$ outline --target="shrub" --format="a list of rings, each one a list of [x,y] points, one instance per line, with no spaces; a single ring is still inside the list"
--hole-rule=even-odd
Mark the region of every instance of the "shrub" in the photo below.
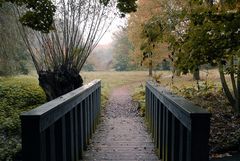
[[[134,101],[138,102],[140,107],[139,108],[140,116],[144,117],[145,115],[145,89],[143,85],[140,85],[140,86],[136,88],[134,92],[132,98],[133,96],[133,101]]]
[[[0,160],[4,160],[9,161],[14,160],[15,156],[21,149],[21,128],[19,115],[23,112],[34,108],[41,104],[43,104],[46,100],[45,95],[41,88],[39,87],[37,79],[33,77],[25,76],[20,76],[18,77],[0,77]]]

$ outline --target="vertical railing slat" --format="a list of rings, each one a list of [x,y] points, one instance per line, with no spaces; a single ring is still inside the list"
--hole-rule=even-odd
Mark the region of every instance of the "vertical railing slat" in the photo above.
[[[158,99],[156,100],[157,104],[156,107],[157,105],[156,114],[156,139],[155,143],[156,141],[156,147],[158,151],[159,148],[159,141],[160,137],[159,139],[159,134],[160,130],[159,132],[160,125],[159,127],[160,123],[160,102]]]
[[[159,108],[160,108],[159,111],[159,115],[160,113],[159,118],[159,158],[162,159],[163,158],[162,154],[163,142],[163,132],[162,134],[163,130],[163,105],[161,102]]]
[[[184,136],[183,132],[184,133],[183,125],[181,124],[179,124],[180,128],[179,135],[179,139],[178,137],[179,141],[179,161],[184,161],[183,158],[184,149],[184,145],[182,144],[184,144],[183,140]]]
[[[83,108],[83,147],[85,151],[87,148],[87,116],[86,112],[87,106],[86,102],[88,101],[84,100],[83,103],[82,110]]]
[[[39,133],[40,126],[39,123],[38,118],[29,118],[23,117],[22,116],[21,121],[22,127],[21,125],[22,131],[22,147],[23,149],[27,149],[29,151],[23,151],[23,160],[27,161],[31,161],[31,155],[28,155],[28,153],[32,154],[36,156],[36,161],[42,161],[43,154],[40,153],[42,153],[41,148],[42,144],[40,141],[41,137],[41,133]],[[34,145],[32,144],[31,140],[35,140]],[[32,133],[29,132],[29,129],[31,129]]]
[[[51,161],[55,161],[56,159],[56,153],[55,144],[56,146],[55,141],[55,125],[54,123],[51,127],[50,125],[50,132],[49,130],[50,134],[50,142],[49,140],[50,144],[50,159]]]
[[[56,159],[58,161],[63,161],[63,157],[61,155],[63,154],[62,143],[63,145],[62,136],[62,123],[61,119],[57,121],[55,125],[55,143]]]
[[[178,161],[179,159],[179,152],[178,154],[179,148],[179,143],[180,145],[179,138],[178,139],[180,131],[179,122],[173,115],[172,120],[172,142],[171,151],[172,161]]]
[[[166,150],[165,152],[166,160],[172,161],[171,155],[171,151],[172,139],[171,140],[172,130],[171,126],[172,124],[172,115],[170,111],[166,109]]]
[[[78,141],[79,153],[78,158],[81,159],[83,158],[81,157],[83,152],[83,137],[84,133],[83,126],[83,105],[82,101],[79,105],[78,110],[78,121],[77,119],[78,123],[78,132],[79,130],[78,135]]]
[[[153,115],[152,116],[153,120],[152,124],[153,122],[152,128],[153,126],[152,130],[152,134],[154,143],[155,146],[155,138],[156,140],[155,136],[156,138],[155,134],[156,128],[155,130],[156,126],[156,116],[155,118],[156,110],[155,101],[155,97],[153,94],[153,100],[152,98],[153,104]]]
[[[196,115],[198,116],[192,116],[192,122],[191,127],[192,125],[191,136],[191,154],[192,158],[191,159],[195,161],[204,161],[208,159],[209,158],[208,153],[208,148],[209,150],[208,143],[209,133],[210,129],[209,124],[210,126],[210,118],[209,120],[207,116],[200,116]],[[200,153],[198,152],[201,151],[202,153],[202,155],[200,156],[196,155]]]
[[[96,91],[94,91],[93,94],[93,102],[92,100],[93,104],[93,132],[95,132],[96,128]]]
[[[73,115],[71,110],[70,112],[66,114],[66,139],[67,145],[66,143],[67,156],[67,160],[70,161],[74,161],[74,147],[73,132]]]
[[[78,122],[79,124],[78,119],[79,115],[78,114],[78,109],[80,108],[76,107],[75,107],[73,111],[74,121],[73,119],[74,127],[74,147],[75,151],[74,149],[75,160],[79,160],[79,155],[78,155],[80,150],[79,148],[78,139],[80,139],[79,136],[79,131],[78,127],[79,129]]]
[[[85,143],[89,144],[90,134],[90,109],[89,96],[85,99],[87,100],[86,103],[87,104],[86,107],[86,114],[87,118],[86,116],[87,123],[86,127],[87,131],[86,136],[87,136],[86,140],[87,142]]]
[[[62,129],[62,155],[63,161],[67,161],[67,157],[66,142],[66,121],[65,116],[61,118],[62,127],[61,131]]]
[[[152,92],[151,97],[151,132],[153,137],[154,131],[154,117],[153,119],[154,115],[154,96]]]
[[[157,99],[155,95],[154,98],[154,142],[156,147],[157,145],[157,125],[158,127],[157,120]]]
[[[163,104],[163,110],[162,111],[163,115],[162,116],[163,122],[162,127],[163,125],[162,129],[162,133],[161,131],[162,135],[162,143],[163,141],[162,146],[162,150],[161,148],[162,152],[161,150],[162,154],[162,159],[165,161],[166,159],[165,153],[166,154],[165,152],[166,148],[165,149],[166,145],[166,108]]]

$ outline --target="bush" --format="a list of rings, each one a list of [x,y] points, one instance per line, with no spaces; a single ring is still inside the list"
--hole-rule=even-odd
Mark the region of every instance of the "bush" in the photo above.
[[[238,151],[240,147],[240,116],[234,112],[226,97],[223,92],[221,88],[213,84],[203,84],[205,83],[199,85],[199,87],[186,87],[179,89],[175,87],[174,92],[178,93],[177,94],[186,98],[195,104],[201,107],[206,109],[212,113],[210,128],[210,136],[209,140],[210,152],[211,156],[215,156],[215,154],[229,152],[234,151]]]
[[[39,86],[36,78],[27,76],[22,76],[18,77],[10,77],[6,78],[0,77],[0,160],[14,160],[15,156],[21,149],[21,128],[19,115],[23,112],[32,109],[45,102],[46,102],[45,94]]]
[[[140,111],[140,116],[144,117],[145,115],[145,89],[143,85],[140,85],[140,86],[136,88],[134,92],[132,98],[133,96],[133,101],[134,101],[138,102],[139,106],[139,111],[140,109],[139,113]]]

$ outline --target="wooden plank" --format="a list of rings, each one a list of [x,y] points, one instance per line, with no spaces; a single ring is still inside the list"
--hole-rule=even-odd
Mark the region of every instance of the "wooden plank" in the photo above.
[[[164,104],[160,103],[160,107],[159,112],[160,116],[159,114],[159,158],[162,159],[163,155],[162,156],[163,141],[163,105]]]
[[[82,105],[83,112],[82,110],[83,114],[83,149],[86,150],[87,148],[87,122],[86,107],[87,109],[86,105],[86,101],[85,99],[82,103],[83,107]]]
[[[66,130],[66,155],[67,161],[74,161],[74,152],[73,137],[73,128],[71,124],[72,124],[72,112],[70,112],[66,114],[66,128],[65,126]]]
[[[96,101],[97,99],[96,103],[97,101],[96,107],[97,111],[96,109],[96,118],[97,116],[96,121],[96,125],[98,125],[100,121],[100,115],[101,101],[101,88],[98,88],[96,91]]]
[[[162,149],[161,147],[162,159],[164,161],[166,161],[166,154],[165,156],[166,152],[166,108],[164,105],[163,108],[162,113],[163,113],[162,117],[163,121],[162,128]]]
[[[147,87],[145,87],[145,111],[146,109],[145,116],[145,117],[148,122],[149,115],[149,111],[148,113],[149,107],[149,91]]]
[[[172,161],[171,152],[172,140],[171,135],[172,137],[172,126],[171,128],[172,124],[172,115],[170,111],[168,110],[166,110],[166,153],[165,151],[166,155],[166,160],[168,161]]]
[[[62,155],[63,161],[67,161],[67,157],[66,142],[66,121],[65,116],[61,118],[61,122],[62,128],[61,127],[62,131]]]
[[[153,102],[152,107],[152,136],[154,143],[155,141],[155,137],[156,125],[155,127],[156,123],[155,116],[156,112],[156,108],[155,103],[156,100],[154,94],[152,98],[152,104]]]
[[[157,103],[156,107],[157,105],[156,114],[156,142],[155,140],[156,144],[156,148],[159,149],[159,141],[160,137],[159,139],[160,131],[160,107],[161,109],[160,104],[160,102],[157,98]]]
[[[210,118],[206,119],[205,117],[192,117],[192,121],[191,136],[191,156],[192,156],[191,160],[194,161],[208,161],[209,156],[208,155],[208,143],[210,127]],[[201,155],[197,155],[199,154],[200,151],[201,153]]]
[[[49,136],[50,141],[49,139],[50,147],[50,160],[52,161],[56,161],[56,153],[55,144],[56,146],[55,141],[55,124],[54,124],[49,128],[49,132],[50,136],[49,134],[50,138]]]
[[[55,141],[56,147],[55,145],[56,156],[56,160],[59,161],[63,161],[63,157],[62,156],[63,152],[63,148],[61,147],[63,147],[62,132],[62,121],[61,119],[59,120],[55,123]]]
[[[96,118],[97,114],[96,116],[97,112],[97,108],[96,104],[97,106],[96,92],[95,90],[92,95],[93,95],[93,102],[92,100],[93,106],[93,134],[95,132],[96,128],[96,124],[97,116]]]
[[[87,122],[86,127],[87,131],[86,135],[88,135],[86,137],[87,141],[86,139],[87,143],[88,144],[89,144],[90,138],[90,108],[89,95],[86,99],[86,121],[87,119],[86,124]]]
[[[89,109],[90,123],[90,130],[89,137],[92,138],[93,130],[93,102],[91,101],[93,101],[92,97],[92,93],[89,97]]]
[[[179,159],[179,150],[180,146],[179,148],[180,141],[179,137],[180,129],[180,123],[173,115],[172,120],[172,142],[171,151],[172,161],[178,161]]]
[[[79,157],[77,158],[82,159],[83,147],[83,143],[84,145],[83,140],[84,140],[83,137],[84,133],[83,126],[83,104],[82,101],[79,105],[78,110],[78,141],[79,153]]]
[[[41,146],[40,151],[41,157],[41,161],[47,161],[46,145],[47,144],[46,137],[46,131],[42,131],[44,132],[41,132],[40,136],[41,140],[40,138],[41,142],[40,145],[41,143],[40,148]],[[34,154],[33,157],[35,157]],[[32,144],[34,144],[33,142]],[[30,155],[32,155],[31,153]]]
[[[78,110],[79,108],[79,104],[78,106],[74,108],[73,112],[73,116],[74,120],[73,118],[74,135],[74,150],[75,160],[79,160],[79,154],[80,150],[79,146],[78,142],[79,144],[79,127],[78,123],[79,124],[78,120],[79,114]]]
[[[40,125],[39,120],[38,118],[30,118],[22,116],[21,117],[22,138],[22,142],[23,156],[23,160],[26,161],[31,161],[35,159],[35,161],[44,161],[47,159],[43,156],[45,156],[45,151],[43,150],[45,143],[46,143],[44,139],[45,137],[44,133],[41,133],[39,129],[40,129]],[[30,129],[32,130],[29,130]]]
[[[154,98],[153,93],[151,93],[151,103],[150,107],[151,107],[150,117],[151,127],[151,133],[153,138],[153,134],[154,122],[153,124],[154,117],[153,119],[154,113],[154,104],[153,100],[154,102],[153,98],[153,96]]]
[[[186,132],[186,161],[192,161],[192,160],[191,157],[192,159],[191,152],[191,133],[188,129]]]
[[[184,152],[184,147],[183,143],[184,145],[183,137],[184,139],[184,135],[183,132],[184,134],[184,129],[182,128],[184,128],[182,124],[179,124],[180,132],[179,130],[180,134],[179,132],[179,139],[178,137],[179,141],[179,161],[185,161],[184,158],[183,154]]]

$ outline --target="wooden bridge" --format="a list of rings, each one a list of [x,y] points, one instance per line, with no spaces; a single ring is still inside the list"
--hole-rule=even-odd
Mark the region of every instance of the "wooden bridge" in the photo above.
[[[22,131],[22,139],[23,161],[74,161],[85,160],[84,155],[90,140],[98,125],[100,116],[100,112],[101,84],[100,80],[95,80],[90,83],[69,93],[21,115]],[[208,145],[210,118],[211,114],[180,97],[174,96],[151,82],[146,82],[146,122],[149,128],[151,135],[151,139],[154,143],[155,150],[159,160],[166,161],[208,161]],[[125,144],[124,148],[127,153],[135,153],[135,151],[127,147],[130,144]],[[133,160],[152,160],[145,155],[144,159],[136,158]],[[126,158],[112,158],[112,160],[131,160]],[[109,159],[100,159],[104,161]],[[115,151],[116,155],[119,152]],[[138,145],[137,143],[134,150]]]

